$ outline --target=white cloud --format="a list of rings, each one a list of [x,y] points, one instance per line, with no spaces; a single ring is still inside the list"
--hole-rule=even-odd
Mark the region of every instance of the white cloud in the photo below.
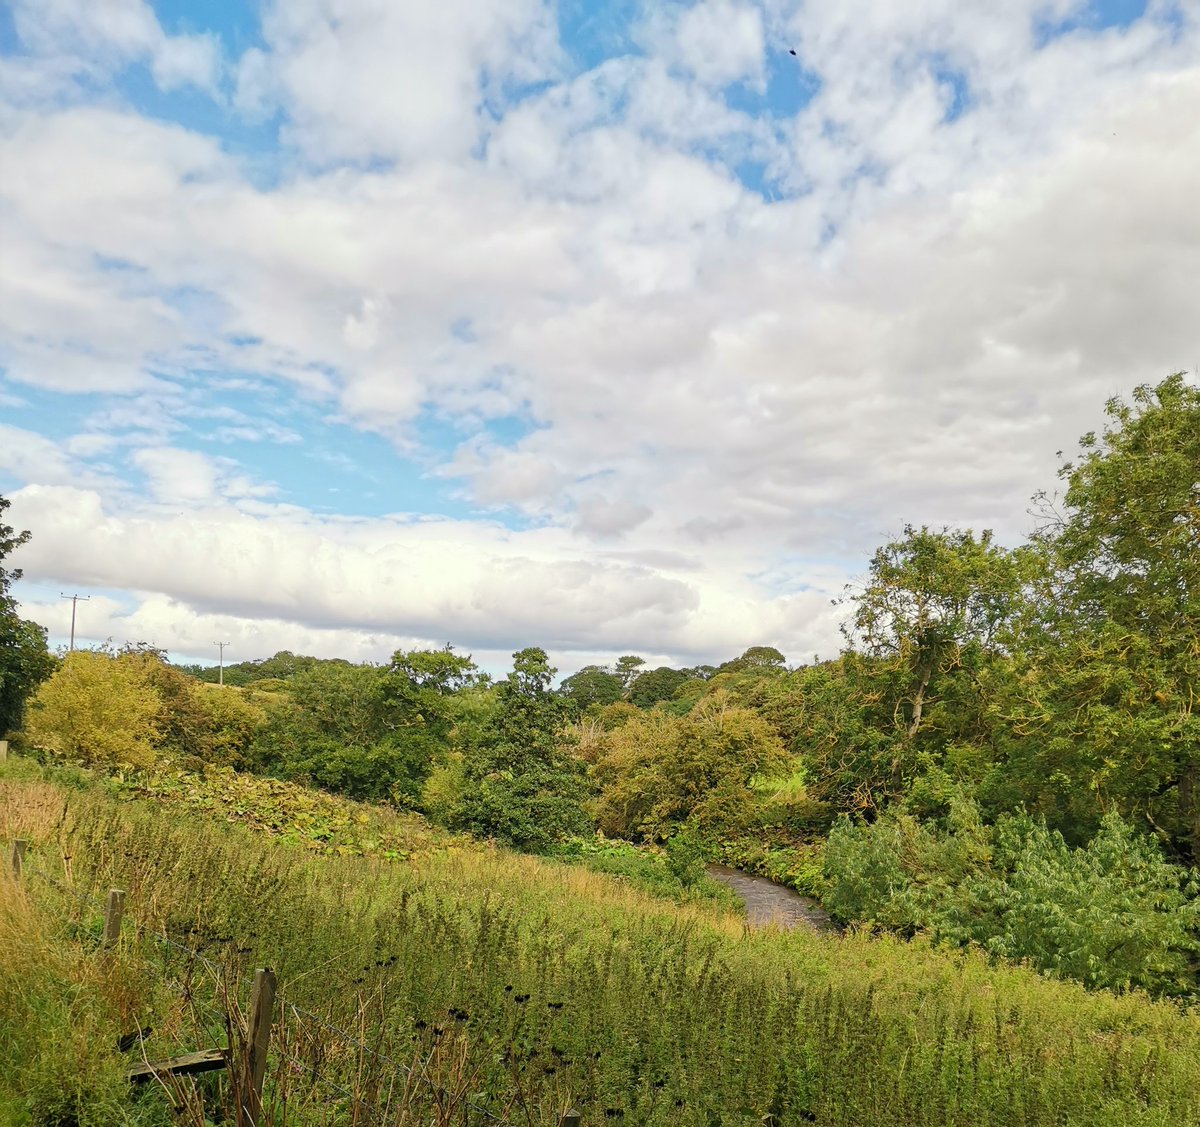
[[[567,532],[548,530],[513,533],[497,525],[427,520],[342,520],[272,506],[257,515],[216,503],[175,515],[151,508],[116,509],[94,492],[67,487],[30,487],[13,494],[13,522],[38,529],[21,556],[28,579],[139,592],[139,605],[158,607],[159,623],[151,640],[168,650],[194,652],[190,619],[198,615],[228,623],[278,622],[313,631],[345,631],[346,637],[405,638],[499,652],[526,644],[542,644],[564,653],[606,645],[623,652],[640,640],[657,639],[657,650],[686,657],[730,655],[763,638],[795,648],[797,624],[825,611],[820,595],[787,596],[765,605],[735,576],[657,570],[642,564],[582,555]],[[178,470],[169,479],[186,502],[202,499],[193,478]]]
[[[13,11],[17,33],[26,49],[44,57],[61,59],[74,57],[75,70],[95,74],[106,74],[132,62],[147,62],[157,83],[165,91],[188,85],[211,91],[215,88],[221,59],[214,35],[166,35],[150,5],[143,0],[14,0]]]
[[[34,480],[57,484],[70,482],[72,476],[69,461],[57,444],[38,434],[16,427],[0,423],[0,472],[25,480]]]
[[[168,504],[182,503],[187,504],[207,503],[216,499],[217,492],[218,470],[212,460],[197,452],[159,447],[136,450],[130,459],[146,476],[151,495],[161,502]]]
[[[273,485],[254,482],[248,475],[236,473],[236,463],[229,459],[216,459],[196,451],[167,447],[143,447],[134,451],[130,458],[133,465],[144,474],[150,495],[165,506],[204,506],[213,504],[222,498],[241,499],[269,497],[277,491]]]
[[[745,80],[761,88],[764,84],[764,30],[762,12],[756,5],[728,0],[702,0],[677,14],[669,31],[654,36],[655,45],[667,56],[706,85],[721,86]]]
[[[716,657],[765,641],[799,657],[836,644],[827,597],[881,539],[909,521],[993,526],[1010,539],[1024,531],[1026,496],[1053,481],[1054,453],[1093,425],[1107,396],[1196,361],[1194,294],[1200,290],[1200,36],[1190,7],[1171,26],[1160,7],[1129,29],[1071,34],[1038,48],[1032,23],[1065,7],[866,1],[768,10],[708,2],[647,30],[650,51],[565,78],[548,9],[532,0],[425,7],[305,1],[269,9],[265,49],[242,57],[236,97],[247,112],[281,111],[304,159],[264,187],[212,140],[123,111],[80,106],[34,111],[16,94],[0,120],[0,213],[7,256],[0,282],[0,357],[13,379],[39,387],[137,396],[97,414],[65,448],[10,441],[9,469],[20,481],[62,486],[83,459],[130,446],[162,509],[138,506],[109,481],[94,493],[25,491],[43,572],[131,588],[187,638],[224,613],[235,623],[360,647],[392,633],[490,650],[536,640],[579,655],[612,649]],[[431,480],[456,483],[468,505],[517,511],[535,527],[519,534],[487,521],[339,521],[265,503],[269,489],[243,467],[176,448],[182,430],[209,425],[186,393],[200,369],[270,380],[282,405],[296,392],[412,453],[424,411],[464,428],[460,447],[430,466]],[[753,119],[723,103],[721,83],[761,81],[764,35],[795,45],[821,90],[790,122]],[[770,203],[741,184],[729,167],[751,156],[802,193]],[[535,423],[520,441],[501,443],[482,424],[512,415]],[[245,440],[260,420],[218,418],[214,438]],[[539,77],[550,84],[509,106],[498,87]],[[296,432],[284,416],[258,433],[284,443]],[[965,111],[950,121],[955,82],[967,95]],[[83,553],[78,530],[105,529]]]
[[[645,505],[626,500],[611,501],[603,497],[588,497],[579,504],[579,519],[577,527],[580,532],[600,537],[618,536],[639,526],[651,517],[653,511]]]
[[[265,8],[263,30],[271,52],[266,56],[253,55],[240,69],[242,101],[255,109],[275,90],[291,121],[290,135],[317,162],[339,159],[399,158],[407,161],[464,157],[478,140],[484,122],[478,106],[491,89],[512,82],[535,82],[552,76],[558,63],[554,9],[542,0],[494,0],[486,5],[469,0],[443,0],[435,5],[383,4],[368,0],[276,0]]]

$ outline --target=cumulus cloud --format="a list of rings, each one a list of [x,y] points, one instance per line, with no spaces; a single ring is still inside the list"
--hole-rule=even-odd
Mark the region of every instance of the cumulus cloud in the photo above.
[[[71,480],[72,470],[69,460],[55,443],[40,435],[20,428],[0,423],[0,472],[22,480],[36,480],[51,483],[64,483]]]
[[[308,630],[370,635],[383,643],[396,636],[440,645],[448,639],[468,648],[498,653],[523,644],[541,644],[568,653],[585,645],[628,649],[636,640],[653,641],[655,650],[690,655],[736,652],[763,636],[786,642],[806,609],[789,597],[769,609],[756,601],[749,586],[737,579],[676,571],[661,557],[654,563],[593,557],[578,551],[568,533],[549,529],[518,534],[490,523],[408,519],[348,520],[277,507],[255,511],[215,502],[175,514],[151,508],[116,509],[94,492],[66,486],[31,486],[13,494],[12,519],[40,529],[21,555],[30,578],[46,577],[102,588],[138,591],[143,604],[176,606],[185,647],[190,644],[189,616],[200,615],[234,624],[263,620],[289,622]],[[172,500],[201,501],[202,485],[180,475],[170,481]],[[156,644],[178,650],[164,626],[155,632]]]
[[[663,11],[656,22],[668,25],[656,31],[652,40],[662,53],[706,85],[722,86],[744,80],[762,86],[764,66],[764,37],[763,12],[756,5],[725,0],[704,0],[679,12]]]
[[[333,3],[328,0],[280,0],[267,5],[262,26],[270,51],[242,61],[239,90],[246,105],[259,106],[272,88],[289,115],[291,138],[315,160],[393,158],[409,161],[465,156],[478,139],[484,123],[478,105],[492,87],[511,82],[535,83],[553,76],[559,60],[553,7],[543,0],[493,0],[485,5],[469,0],[446,0],[434,5],[381,4],[364,1]]]
[[[36,536],[27,570],[131,589],[189,637],[223,613],[246,628],[328,632],[356,653],[393,635],[495,650],[536,640],[579,655],[634,650],[711,659],[763,641],[799,657],[837,644],[827,596],[905,521],[986,525],[1012,541],[1026,531],[1025,498],[1053,481],[1054,453],[1094,425],[1106,397],[1196,361],[1193,298],[1200,284],[1200,37],[1193,8],[1155,5],[1129,28],[1089,29],[1079,5],[889,4],[876,0],[822,6],[704,0],[641,27],[642,51],[579,67],[558,44],[552,11],[534,0],[403,6],[308,0],[267,7],[262,40],[235,68],[234,105],[249,115],[279,113],[294,162],[266,181],[209,137],[114,106],[28,104],[0,74],[1,223],[0,364],[23,386],[113,397],[67,445],[17,435],[0,450]],[[180,433],[212,424],[217,440],[294,442],[290,420],[203,417],[187,392],[218,373],[269,383],[279,403],[299,402],[389,440],[436,483],[451,484],[478,519],[344,521],[273,503],[269,476],[186,448]],[[27,5],[23,35],[68,18],[75,51],[152,59],[139,4],[100,24],[60,2],[39,16]],[[816,94],[789,116],[747,112],[726,87],[765,91],[768,40],[794,46]],[[57,493],[86,462],[127,449],[140,479]],[[421,449],[421,421],[433,414],[456,434],[452,449]],[[762,194],[738,175],[746,159],[765,169]],[[529,424],[504,440],[488,424],[515,417]],[[72,534],[91,522],[102,531],[83,554]],[[129,483],[143,481],[156,506],[133,501]],[[1052,37],[1037,30],[1071,19],[1080,27]]]
[[[13,15],[18,36],[28,50],[45,58],[61,60],[73,56],[76,70],[93,75],[109,73],[131,62],[147,62],[157,84],[166,91],[189,85],[211,90],[216,86],[220,57],[215,36],[198,34],[166,35],[151,6],[143,0],[14,0]]]

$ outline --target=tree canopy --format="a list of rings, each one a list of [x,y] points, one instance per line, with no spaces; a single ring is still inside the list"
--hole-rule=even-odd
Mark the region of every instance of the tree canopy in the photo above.
[[[4,514],[12,504],[7,498],[0,496],[0,738],[20,727],[27,700],[37,687],[54,669],[54,661],[47,649],[46,631],[38,624],[20,617],[15,599],[10,593],[12,585],[21,578],[22,570],[7,565],[8,558],[30,539],[30,531],[18,531],[4,521]]]

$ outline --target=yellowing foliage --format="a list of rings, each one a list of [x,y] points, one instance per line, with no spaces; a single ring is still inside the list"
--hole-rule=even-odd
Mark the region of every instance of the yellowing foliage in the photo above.
[[[230,687],[221,687],[201,682],[191,684],[191,692],[198,711],[202,717],[201,754],[209,762],[219,764],[237,763],[250,743],[255,733],[268,719],[267,709],[258,701],[262,694],[252,694]]]
[[[784,771],[791,762],[780,740],[768,723],[754,712],[731,704],[728,694],[718,691],[699,703],[692,712],[682,717],[658,711],[644,713],[598,738],[602,751],[592,770],[602,791],[595,810],[598,826],[606,833],[622,837],[639,833],[660,838],[688,819],[704,830],[715,830],[737,824],[747,815],[755,800],[749,784],[756,775],[773,775]]]
[[[90,765],[148,767],[154,762],[156,744],[160,737],[161,704],[143,654],[113,654],[102,651],[76,651],[67,655],[54,675],[40,687],[29,705],[25,731],[29,744]]]

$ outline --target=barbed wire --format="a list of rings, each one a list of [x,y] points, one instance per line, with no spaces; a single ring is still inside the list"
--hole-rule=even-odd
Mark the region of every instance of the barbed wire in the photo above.
[[[127,914],[124,918],[134,925],[139,933],[160,942],[201,963],[213,974],[220,979],[225,977],[224,972],[212,960],[196,949],[173,939],[168,934],[146,926],[133,915]],[[80,903],[98,912],[103,912],[106,907],[105,902],[96,896],[83,893],[77,889],[58,880],[39,868],[26,864],[21,871],[34,875],[48,884],[73,897]]]
[[[375,1121],[379,1121],[382,1112],[363,1103],[351,1090],[340,1084],[310,1064],[284,1051],[276,1046],[279,1058],[302,1069],[311,1074],[314,1081],[324,1084],[336,1090],[351,1101],[355,1110],[360,1110],[372,1117]]]
[[[28,873],[39,878],[48,884],[73,897],[81,904],[99,911],[103,911],[103,903],[96,897],[81,892],[77,889],[56,879],[37,867],[26,863],[22,867],[22,873]]]
[[[123,917],[133,926],[136,932],[180,953],[202,965],[214,979],[213,987],[220,991],[228,981],[228,977],[222,969],[200,951],[174,940],[169,936],[143,924],[133,914],[127,914]],[[84,893],[52,876],[35,865],[25,864],[22,871],[38,878],[50,886],[70,896],[83,906],[98,913],[106,912],[106,903],[101,897]],[[189,985],[177,982],[172,985],[183,1001],[194,1006],[198,1003],[212,1016],[220,1016],[222,1011],[215,1001],[210,1003],[201,1002]]]

